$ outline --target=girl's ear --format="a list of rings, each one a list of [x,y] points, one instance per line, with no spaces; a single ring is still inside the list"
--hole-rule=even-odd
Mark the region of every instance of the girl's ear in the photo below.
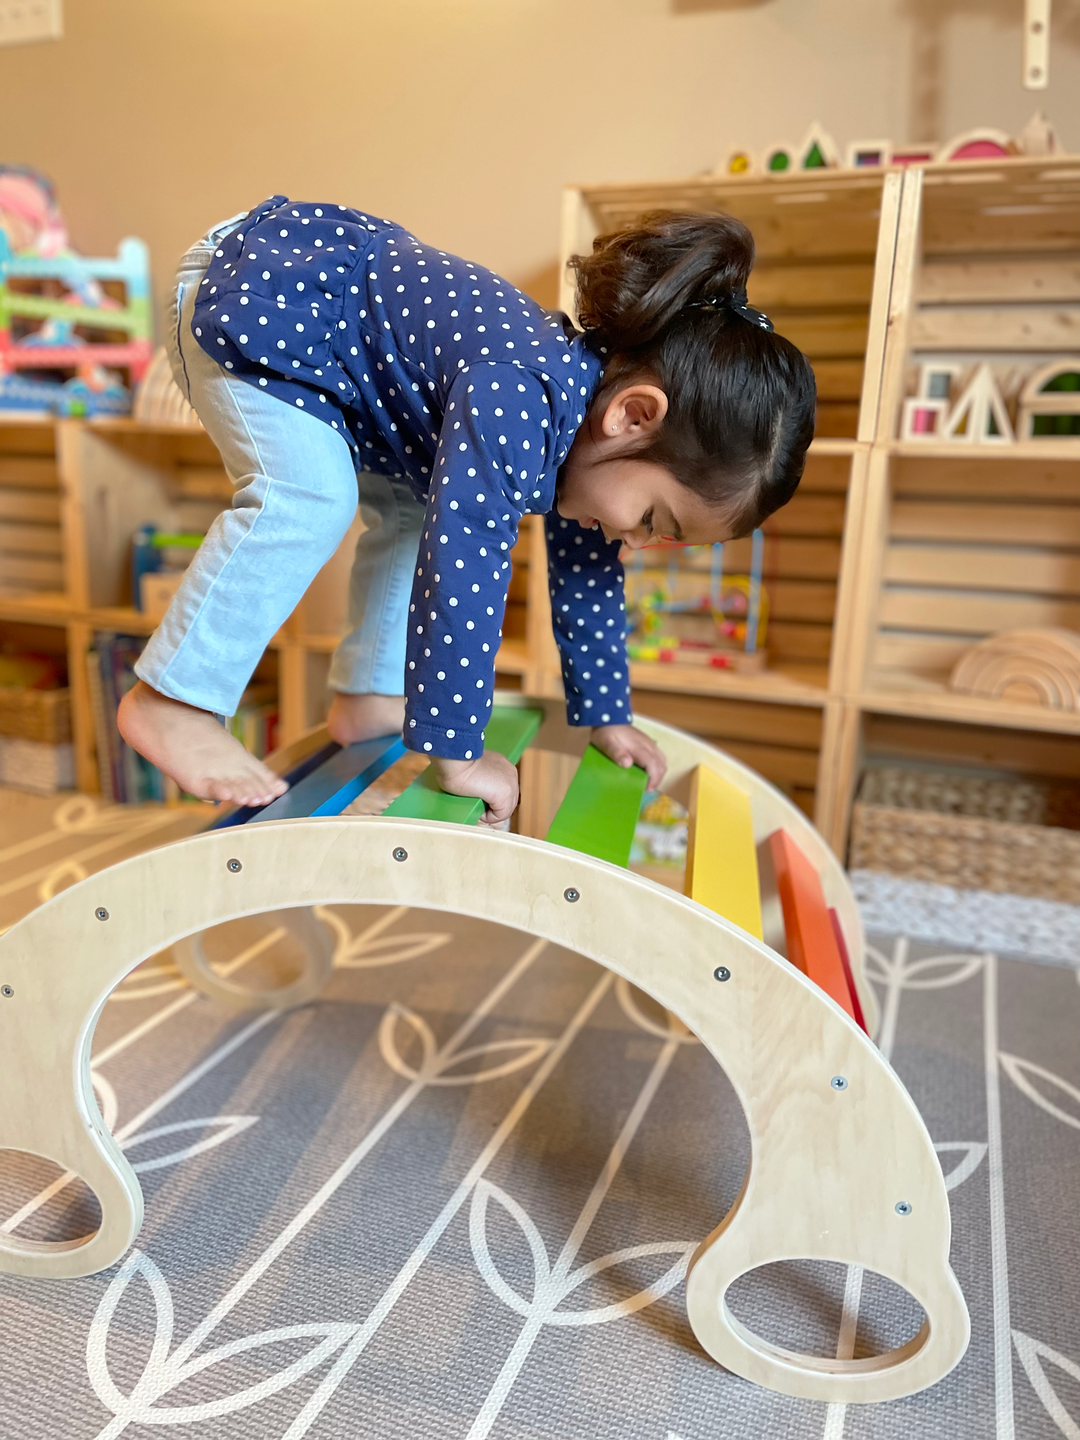
[[[633,435],[638,437],[655,433],[663,422],[668,410],[668,400],[665,392],[657,386],[649,384],[633,384],[619,391],[610,401],[605,412],[602,427],[604,436],[618,436]]]

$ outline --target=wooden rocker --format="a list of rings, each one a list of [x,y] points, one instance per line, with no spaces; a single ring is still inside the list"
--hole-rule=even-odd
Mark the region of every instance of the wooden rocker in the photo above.
[[[310,906],[363,903],[416,906],[488,919],[582,954],[637,985],[684,1022],[725,1070],[745,1110],[751,1142],[751,1163],[735,1205],[692,1256],[685,1293],[691,1326],[707,1353],[732,1371],[781,1393],[828,1402],[871,1402],[905,1396],[941,1380],[962,1357],[969,1338],[968,1310],[949,1265],[950,1215],[944,1180],[929,1134],[905,1089],[858,1022],[873,1026],[877,1008],[863,972],[863,939],[856,905],[840,865],[803,815],[759,776],[712,747],[665,725],[639,720],[669,760],[666,791],[692,807],[685,897],[625,869],[644,784],[642,771],[623,771],[588,749],[545,840],[475,827],[481,803],[440,793],[424,772],[378,817],[335,817],[403,752],[399,737],[338,749],[320,731],[277,754],[272,763],[293,782],[287,795],[255,814],[236,812],[202,834],[127,860],[66,889],[0,936],[0,1146],[35,1152],[78,1174],[97,1193],[101,1228],[77,1241],[46,1243],[0,1235],[0,1269],[40,1277],[84,1276],[116,1263],[135,1239],[143,1217],[140,1183],[100,1117],[88,1065],[96,1020],[111,991],[139,962],[171,945],[191,983],[227,1004],[296,1004],[316,995],[333,962],[329,938]],[[793,1258],[870,1267],[910,1292],[926,1314],[918,1335],[887,1354],[850,1360],[795,1353],[752,1333],[729,1310],[724,1295],[738,1277],[760,1266]],[[276,911],[308,949],[309,970],[283,992],[243,992],[208,968],[196,937],[224,920]],[[505,694],[494,711],[485,742],[517,762],[527,747],[581,756],[586,735],[567,726],[559,703]]]

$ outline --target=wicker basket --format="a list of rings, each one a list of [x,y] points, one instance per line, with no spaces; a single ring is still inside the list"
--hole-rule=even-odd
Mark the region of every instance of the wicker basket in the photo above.
[[[886,768],[868,771],[853,811],[850,866],[962,887],[1042,897],[1080,904],[1080,829],[1075,828],[1080,811],[1080,791],[1072,786]]]
[[[69,689],[35,690],[0,685],[0,736],[46,744],[65,744],[71,741],[71,718],[70,695]]]

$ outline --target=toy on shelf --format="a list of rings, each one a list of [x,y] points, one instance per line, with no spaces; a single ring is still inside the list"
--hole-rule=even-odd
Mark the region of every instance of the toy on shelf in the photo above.
[[[1041,367],[1029,377],[1020,392],[1017,430],[1019,439],[1069,436],[1080,437],[1080,357],[1070,356]]]
[[[950,678],[951,689],[959,692],[1066,712],[1080,711],[1080,633],[1064,629],[1006,630],[983,640],[967,651],[956,664]]]
[[[904,404],[901,427],[901,438],[905,440],[940,436],[950,410],[950,394],[952,385],[963,369],[958,363],[944,362],[931,362],[920,366],[916,395],[907,399]]]
[[[732,175],[771,173],[785,174],[841,166],[854,170],[889,166],[904,167],[946,162],[1010,158],[1019,155],[1051,155],[1059,149],[1054,128],[1045,115],[1037,111],[1015,138],[998,129],[983,127],[963,132],[943,145],[921,142],[895,142],[890,139],[851,140],[843,151],[823,127],[814,122],[798,146],[774,142],[759,153],[738,146],[728,150],[714,173]],[[1048,0],[1028,0],[1028,4],[1048,4]]]
[[[841,163],[839,149],[834,139],[818,122],[814,122],[808,129],[797,150],[799,168],[808,170],[839,167]]]
[[[901,438],[905,440],[942,440],[968,444],[991,443],[1011,443],[1015,438],[1007,406],[990,365],[986,363],[977,365],[954,405],[949,400],[952,384],[964,371],[960,364],[947,361],[934,361],[920,366],[917,394],[904,402],[901,424]]]
[[[891,140],[850,141],[846,152],[845,161],[847,168],[854,169],[885,166],[892,161],[893,144]]]
[[[33,171],[0,169],[0,409],[71,414],[126,413],[131,407],[130,389],[142,376],[152,356],[148,250],[142,240],[123,239],[115,258],[85,258],[71,250],[50,183]]]
[[[651,557],[667,553],[667,568],[648,567],[645,550],[632,551],[627,564],[628,653],[632,661],[704,666],[757,674],[767,667],[768,598],[763,582],[764,534],[756,529],[751,540],[751,561],[749,574],[724,574],[724,545],[648,547]]]
[[[997,129],[981,127],[964,132],[948,141],[939,151],[937,159],[943,162],[974,160],[990,160],[1008,158],[1019,153],[1019,147],[1009,135]]]
[[[1005,402],[989,364],[983,363],[978,366],[945,422],[942,432],[943,438],[970,443],[1008,443],[1014,441],[1014,434]]]
[[[10,1226],[0,1237],[0,1270],[59,1280],[95,1273],[115,1264],[136,1239],[143,1215],[139,1179],[94,1102],[90,1071],[93,1030],[105,998],[141,960],[171,947],[179,970],[199,992],[230,1008],[285,1009],[317,998],[333,971],[334,939],[318,908],[328,905],[408,906],[477,916],[587,957],[643,991],[688,1030],[724,1070],[745,1110],[751,1157],[746,1181],[723,1221],[704,1238],[689,1261],[685,1299],[690,1326],[707,1355],[738,1375],[785,1394],[828,1403],[875,1402],[915,1393],[941,1380],[963,1356],[971,1333],[965,1301],[949,1264],[950,1212],[945,1180],[930,1134],[899,1078],[853,1016],[858,1007],[873,1032],[877,1005],[865,975],[864,944],[855,898],[839,862],[800,811],[754,772],[698,739],[647,719],[638,720],[667,760],[666,791],[689,795],[688,860],[684,895],[626,870],[646,776],[608,761],[566,722],[561,702],[500,695],[485,733],[486,747],[516,763],[529,748],[582,759],[546,836],[478,829],[483,802],[440,792],[426,769],[379,815],[339,817],[405,753],[400,733],[341,749],[316,730],[267,761],[291,786],[267,808],[222,813],[208,832],[131,857],[66,888],[0,935],[0,1089],[0,1147],[31,1151],[80,1176],[98,1198],[101,1226],[76,1240],[44,1244]],[[883,1354],[827,1359],[779,1346],[733,1318],[724,1297],[739,1276],[792,1256],[866,1268],[905,1288],[927,1317],[917,1335]],[[251,989],[211,968],[199,937],[235,917],[268,914],[300,941],[306,964],[301,976],[284,987]],[[780,904],[766,905],[757,856],[780,846],[785,869]],[[708,1187],[713,1169],[705,1163],[698,1181]]]

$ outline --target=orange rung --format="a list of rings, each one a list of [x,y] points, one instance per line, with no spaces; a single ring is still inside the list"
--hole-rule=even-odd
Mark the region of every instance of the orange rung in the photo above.
[[[788,959],[830,996],[858,1023],[857,1017],[833,923],[817,871],[787,831],[778,830],[768,838],[784,918]]]

